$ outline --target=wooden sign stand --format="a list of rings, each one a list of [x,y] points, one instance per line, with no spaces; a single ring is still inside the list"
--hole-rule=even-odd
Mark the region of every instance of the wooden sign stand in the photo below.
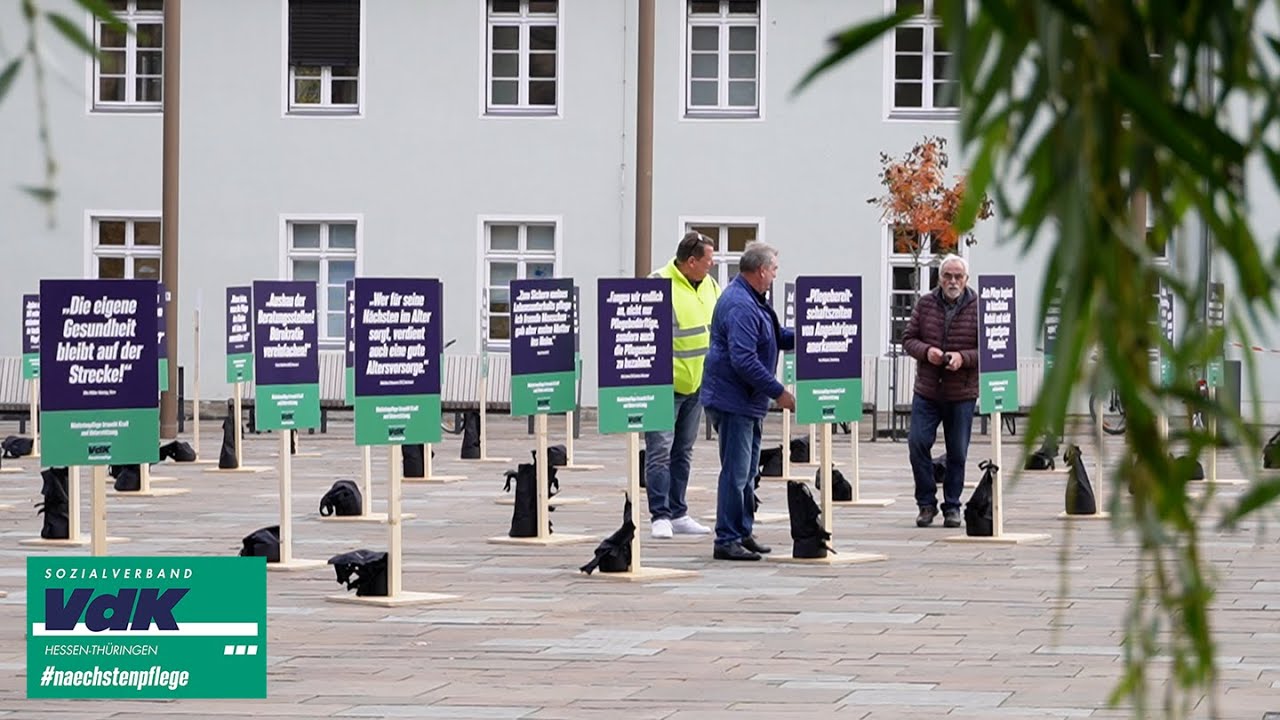
[[[233,386],[233,413],[234,417],[236,457],[237,467],[226,469],[215,467],[207,468],[205,472],[229,474],[254,474],[268,472],[271,468],[266,466],[246,466],[243,462],[243,422],[242,407],[243,383],[235,382]],[[285,449],[287,454],[288,448],[287,437],[286,435]]]
[[[860,492],[860,425],[859,421],[852,421],[851,426],[851,476],[852,496],[850,501],[833,501],[833,505],[841,507],[886,507],[895,503],[893,498],[880,499],[862,498]],[[830,437],[827,433],[823,437]]]
[[[487,415],[486,411],[488,396],[487,370],[482,369],[478,382],[477,392],[478,400],[479,424],[480,458],[463,459],[463,462],[509,463],[512,458],[508,457],[490,457],[488,453],[487,432]]]
[[[279,486],[280,516],[279,520],[280,560],[275,563],[267,562],[267,570],[282,571],[303,570],[325,567],[325,561],[294,558],[292,552],[291,469],[291,457],[289,443],[289,434],[287,430],[279,431],[280,445]]]
[[[533,537],[520,537],[500,536],[488,538],[490,544],[547,546],[589,542],[596,539],[591,535],[551,534],[550,526],[548,494],[549,476],[547,464],[548,430],[547,414],[539,413],[535,416],[535,430],[537,454],[536,464],[537,483],[535,491],[537,495],[537,535]]]
[[[91,540],[81,535],[80,490],[80,467],[73,466],[68,469],[68,538],[62,539],[28,538],[19,540],[19,545],[33,547],[57,548],[62,547],[78,547],[89,545]],[[129,538],[121,537],[107,537],[106,542],[111,543],[119,543],[128,542]]]
[[[1001,544],[1023,544],[1050,540],[1050,535],[1042,533],[1003,533],[1002,481],[1002,470],[997,469],[993,482],[992,493],[993,513],[993,536],[970,536],[965,534],[945,537],[946,542]],[[1003,460],[1002,455],[1002,412],[997,410],[991,414],[993,428],[992,432],[994,456],[994,462],[997,468],[1001,468]]]
[[[832,544],[834,547],[832,485],[832,475],[831,471],[833,458],[831,427],[830,423],[821,423],[820,470],[822,479],[821,500],[823,529],[832,535]],[[887,559],[885,555],[877,553],[829,552],[825,558],[796,558],[790,554],[773,553],[763,557],[777,562],[822,565],[856,564],[883,561]],[[815,446],[811,444],[811,453],[815,451]]]
[[[428,484],[432,483],[439,484],[444,484],[462,481],[468,478],[464,475],[435,475],[433,472],[433,459],[432,457],[433,445],[427,442],[424,446],[423,458],[424,462],[424,476],[420,478],[403,478],[403,482],[408,483]]]
[[[361,514],[344,516],[337,515],[319,516],[320,520],[327,522],[363,522],[386,523],[389,517],[388,513],[375,513],[371,511],[372,504],[371,459],[371,446],[365,444],[361,447],[362,461],[361,486]],[[402,461],[400,446],[390,446],[396,456],[395,461],[399,470],[399,475],[403,480]],[[401,513],[400,518],[405,519],[413,519],[417,515],[410,513]]]
[[[196,455],[196,460],[189,464],[201,465],[216,464],[216,460],[203,459],[201,449],[201,408],[200,393],[201,371],[201,324],[201,302],[198,294],[197,307],[193,312],[194,376],[192,391],[192,420],[193,424],[192,439],[192,445]],[[153,482],[159,479],[152,477]],[[180,407],[179,412],[183,411]]]
[[[32,453],[28,457],[35,459],[39,459],[41,455],[39,418],[39,388],[40,382],[39,378],[33,378],[30,382],[30,392],[29,415],[31,421],[33,445]]]
[[[156,488],[151,486],[152,480],[169,481],[176,480],[176,478],[166,476],[155,478],[151,477],[148,463],[139,463],[140,482],[139,489],[135,491],[118,491],[113,488],[108,495],[115,497],[163,497],[181,495],[189,493],[191,489],[185,488]]]
[[[559,469],[569,471],[595,471],[603,469],[604,465],[592,464],[581,464],[575,463],[574,444],[574,428],[575,412],[571,410],[565,413],[566,423],[566,443],[565,441],[567,464]]]
[[[371,605],[379,607],[398,607],[412,605],[433,604],[458,600],[459,596],[446,594],[402,591],[403,565],[402,520],[412,517],[401,513],[402,493],[401,477],[403,472],[401,451],[399,445],[389,445],[390,468],[389,472],[388,525],[388,541],[387,596],[361,596],[345,594],[327,596],[325,600],[337,603]],[[364,446],[367,452],[370,446]]]

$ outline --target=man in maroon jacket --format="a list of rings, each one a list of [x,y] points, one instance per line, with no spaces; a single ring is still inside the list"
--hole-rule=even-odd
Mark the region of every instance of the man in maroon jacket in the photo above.
[[[961,526],[961,493],[976,401],[978,397],[978,321],[976,293],[967,287],[968,267],[964,258],[948,254],[941,262],[939,286],[918,300],[903,336],[903,348],[918,361],[908,442],[910,459],[915,483],[915,497],[919,512],[916,522],[918,527],[930,527],[938,513],[937,496],[931,454],[939,423],[943,426],[947,455],[947,469],[943,486],[944,527]]]

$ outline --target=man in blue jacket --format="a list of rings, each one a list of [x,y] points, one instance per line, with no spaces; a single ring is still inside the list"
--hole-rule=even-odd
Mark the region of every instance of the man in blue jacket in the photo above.
[[[706,357],[701,392],[702,403],[717,432],[721,469],[718,482],[714,558],[732,560],[758,560],[771,550],[753,537],[753,480],[758,471],[763,420],[773,399],[784,409],[795,410],[795,399],[776,378],[778,351],[794,349],[793,331],[781,327],[775,313],[764,297],[778,272],[777,249],[760,241],[747,244],[739,264],[739,274],[725,288],[715,308],[711,328],[710,348]]]

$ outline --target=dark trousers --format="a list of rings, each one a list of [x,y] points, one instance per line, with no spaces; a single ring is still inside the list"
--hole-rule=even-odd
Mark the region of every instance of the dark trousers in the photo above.
[[[943,510],[960,508],[967,454],[971,436],[976,400],[947,402],[930,400],[916,394],[913,400],[910,428],[908,438],[909,456],[915,483],[915,499],[919,507],[937,508],[936,482],[934,477],[931,451],[935,441],[938,425],[942,424],[947,454],[947,470],[943,486]]]

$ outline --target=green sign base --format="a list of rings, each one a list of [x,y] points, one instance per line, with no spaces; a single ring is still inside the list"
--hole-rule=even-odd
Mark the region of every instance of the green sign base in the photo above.
[[[169,362],[167,358],[161,358],[158,363],[159,369],[159,388],[160,392],[167,392],[169,389]]]
[[[858,422],[862,414],[862,382],[860,378],[797,381],[796,387],[796,421],[801,425],[839,422]]]
[[[135,409],[43,411],[40,415],[42,465],[48,466],[72,466],[151,463],[158,461],[159,432],[159,408],[142,408]]]
[[[674,429],[674,393],[672,385],[654,385],[654,386],[608,387],[599,389],[599,404],[598,421],[599,431],[604,434],[629,432],[670,431]]]
[[[27,354],[22,356],[22,377],[29,380],[39,378],[39,368],[40,366],[38,354]]]
[[[355,371],[353,367],[346,367],[344,374],[344,396],[346,403],[354,407],[356,398],[355,389]]]
[[[439,443],[442,437],[440,424],[441,402],[439,395],[357,397],[354,404],[355,422],[355,442],[359,446]]]
[[[266,430],[318,428],[320,424],[319,385],[307,383],[292,385],[259,385],[255,387],[255,419],[257,428]]]
[[[253,378],[253,357],[251,353],[235,354],[226,356],[227,383],[250,382]]]
[[[1008,371],[980,373],[979,380],[980,395],[979,400],[979,411],[982,415],[997,412],[1014,411],[1018,409],[1018,383],[1017,370]]]
[[[524,416],[538,414],[551,414],[575,411],[576,404],[575,370],[563,372],[517,375],[512,375],[512,416]]]

